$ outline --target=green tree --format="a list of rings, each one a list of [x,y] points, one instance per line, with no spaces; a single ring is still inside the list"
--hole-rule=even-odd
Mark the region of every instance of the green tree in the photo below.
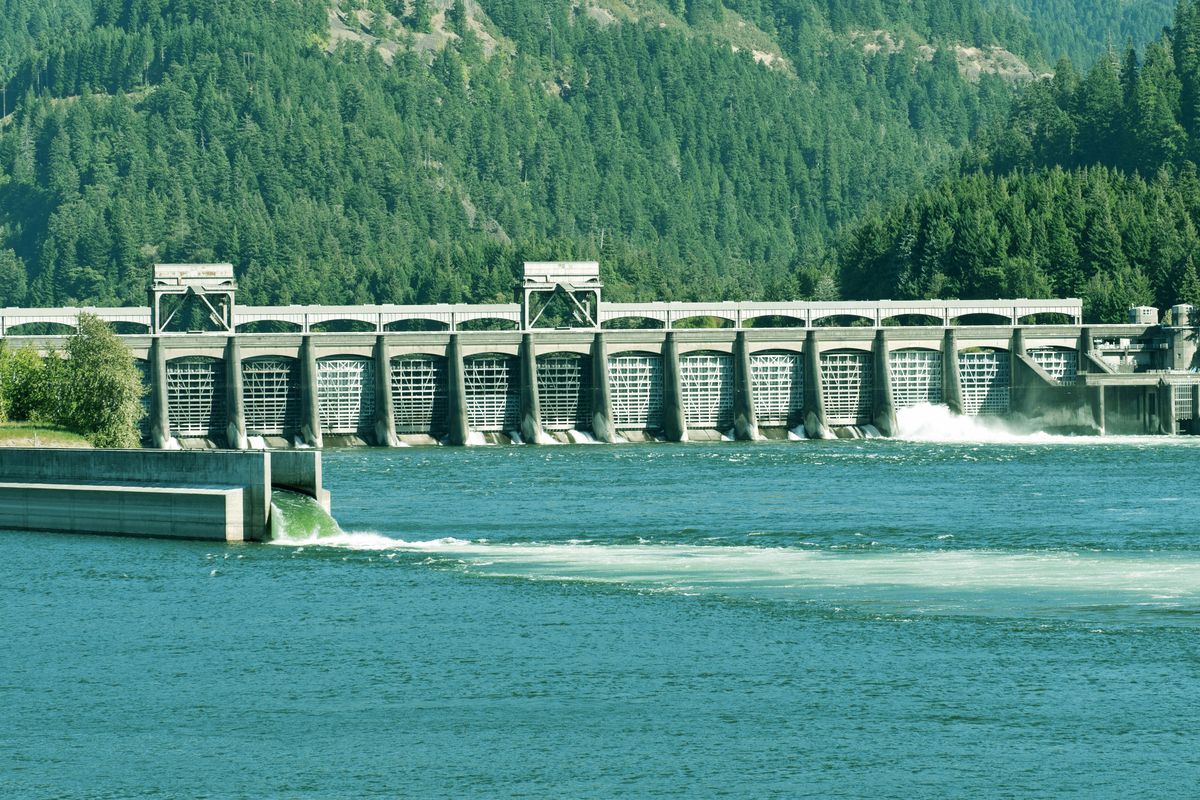
[[[22,262],[11,249],[0,249],[0,307],[9,306],[19,306],[25,303],[27,279],[26,269]]]
[[[48,385],[48,374],[46,362],[31,344],[13,351],[0,339],[0,420],[23,421],[43,419],[47,417],[43,412],[52,393]]]
[[[78,331],[69,338],[65,350],[66,359],[54,368],[57,399],[54,411],[55,422],[84,436],[96,447],[137,447],[140,440],[137,425],[143,413],[141,398],[144,392],[140,374],[128,348],[106,323],[93,315],[80,314]]]

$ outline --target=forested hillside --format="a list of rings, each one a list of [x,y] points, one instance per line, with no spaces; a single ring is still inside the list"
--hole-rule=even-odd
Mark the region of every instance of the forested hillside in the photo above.
[[[963,158],[963,176],[945,180],[900,204],[871,213],[850,236],[839,254],[842,291],[849,297],[991,296],[1005,294],[1083,296],[1089,320],[1120,321],[1129,305],[1153,304],[1161,308],[1180,301],[1200,304],[1198,277],[1200,213],[1200,3],[1183,0],[1171,30],[1140,53],[1133,49],[1108,54],[1082,74],[1064,60],[1052,77],[1028,87],[1014,104],[1009,117],[977,138]]]
[[[322,0],[2,0],[0,74],[7,114],[0,129],[0,305],[141,302],[150,263],[171,260],[230,260],[251,302],[492,300],[506,295],[521,258],[600,257],[614,298],[793,297],[835,291],[819,272],[830,237],[874,202],[899,202],[986,126],[1005,117],[1013,81],[1042,68],[1038,48],[1020,16],[970,1],[893,4],[815,0],[592,0],[349,0],[331,7]]]
[[[1171,20],[1175,0],[989,0],[989,7],[1003,8],[1024,18],[1042,53],[1053,62],[1064,56],[1085,69],[1109,46],[1122,48],[1129,44],[1139,48],[1158,37]]]

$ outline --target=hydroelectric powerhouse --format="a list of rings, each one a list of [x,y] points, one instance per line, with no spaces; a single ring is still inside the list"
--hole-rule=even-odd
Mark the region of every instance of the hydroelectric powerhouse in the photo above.
[[[146,443],[156,448],[282,448],[336,444],[468,444],[472,442],[756,438],[855,436],[868,425],[892,435],[897,410],[921,404],[943,404],[959,415],[1003,417],[1015,426],[1080,433],[1151,434],[1200,433],[1200,384],[1190,306],[1171,309],[1171,325],[1159,324],[1156,309],[1132,309],[1129,324],[1083,326],[1079,299],[1046,300],[646,303],[604,303],[597,262],[529,262],[510,305],[236,306],[236,282],[229,264],[157,265],[146,308],[0,309],[0,336],[17,346],[59,347],[84,311],[115,325],[141,365],[147,388]]]

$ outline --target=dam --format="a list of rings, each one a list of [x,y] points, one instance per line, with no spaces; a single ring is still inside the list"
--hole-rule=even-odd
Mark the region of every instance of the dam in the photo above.
[[[83,311],[111,322],[135,355],[147,387],[144,438],[153,447],[253,449],[358,444],[385,446],[427,443],[686,440],[853,436],[867,426],[893,435],[897,410],[922,404],[946,404],[955,414],[1001,418],[1012,425],[1079,433],[1159,434],[1200,433],[1200,374],[1195,373],[1196,332],[1144,318],[1121,325],[1083,325],[1080,299],[807,302],[603,302],[597,262],[528,262],[514,303],[485,305],[237,306],[231,265],[157,265],[147,308],[0,309],[0,334],[11,346],[60,347]]]

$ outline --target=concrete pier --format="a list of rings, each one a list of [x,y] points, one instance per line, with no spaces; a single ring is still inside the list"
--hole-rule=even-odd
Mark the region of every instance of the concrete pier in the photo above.
[[[592,434],[597,440],[608,443],[615,443],[623,440],[615,429],[611,398],[611,389],[608,370],[607,351],[603,332],[597,332],[593,338],[591,352],[592,384]]]
[[[662,420],[663,432],[668,441],[685,442],[689,439],[683,402],[678,343],[673,332],[667,332],[662,347]]]
[[[149,358],[151,366],[151,403],[150,408],[151,438],[154,448],[163,449],[168,447],[172,437],[170,428],[166,368],[166,356],[161,337],[155,336],[151,340]]]
[[[888,345],[885,330],[881,328],[876,331],[872,349],[874,381],[872,388],[873,424],[884,436],[893,436],[896,431],[896,411],[893,395]]]
[[[226,394],[225,400],[227,417],[226,436],[229,448],[244,450],[250,448],[246,432],[241,351],[237,336],[230,336],[227,340],[224,357]]]
[[[954,329],[946,328],[943,336],[942,353],[942,371],[943,401],[953,414],[962,415],[964,411],[960,368],[959,364],[957,340]]]
[[[520,409],[520,432],[524,441],[529,444],[542,444],[547,438],[542,427],[538,383],[537,357],[532,335],[527,333],[522,336],[519,353],[521,390]]]
[[[806,333],[803,351],[805,371],[803,406],[803,416],[806,436],[813,439],[831,439],[836,437],[830,428],[826,416],[823,391],[821,361],[816,331],[810,330]]]
[[[301,433],[305,444],[317,448],[323,447],[323,437],[319,406],[317,362],[312,336],[307,334],[302,340],[300,350],[300,384],[302,414]]]
[[[735,437],[739,440],[753,441],[760,438],[754,404],[753,378],[748,344],[745,331],[739,331],[735,339],[733,357],[734,372],[733,403]]]
[[[468,443],[470,436],[469,420],[466,399],[464,361],[460,336],[456,333],[450,335],[447,350],[448,399],[447,406],[448,444],[462,447]]]
[[[376,367],[375,372],[375,406],[376,416],[374,430],[376,445],[386,447],[397,447],[400,443],[396,432],[391,384],[391,366],[390,353],[385,336],[378,335],[373,350],[373,356]]]

